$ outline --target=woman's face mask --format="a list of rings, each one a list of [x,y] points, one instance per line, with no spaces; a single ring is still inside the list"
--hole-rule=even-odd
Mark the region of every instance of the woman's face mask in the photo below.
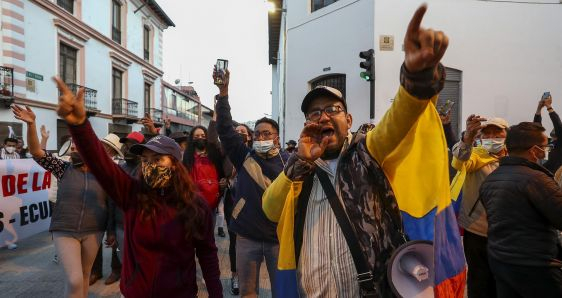
[[[143,178],[146,184],[151,188],[155,189],[168,187],[171,181],[172,175],[172,171],[170,167],[160,166],[155,163],[151,162],[142,162],[142,170]]]
[[[195,139],[193,140],[194,146],[195,148],[199,150],[203,150],[205,149],[207,144],[207,140],[205,139]]]
[[[504,147],[505,143],[505,138],[489,138],[487,139],[482,139],[482,147],[490,153],[495,154],[499,153]]]

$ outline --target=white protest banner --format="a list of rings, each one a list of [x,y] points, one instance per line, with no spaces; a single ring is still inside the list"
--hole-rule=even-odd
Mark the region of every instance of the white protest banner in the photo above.
[[[40,232],[48,230],[50,224],[52,213],[48,200],[48,193],[51,186],[51,173],[47,172],[32,159],[16,159],[12,160],[0,160],[0,247],[13,243]]]

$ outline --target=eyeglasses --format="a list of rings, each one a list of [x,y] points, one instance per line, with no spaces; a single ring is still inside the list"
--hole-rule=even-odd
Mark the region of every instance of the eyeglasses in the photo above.
[[[257,131],[255,132],[254,133],[254,138],[259,139],[260,137],[261,136],[266,139],[275,134],[269,131],[263,131],[261,132]]]
[[[550,144],[546,144],[548,145],[538,146],[540,145],[535,145],[536,148],[537,146],[537,148],[545,153],[549,153],[553,148],[554,147]]]
[[[326,113],[327,117],[332,117],[341,112],[344,110],[341,106],[333,105],[334,106],[330,106],[323,108],[325,109],[320,109],[314,110],[310,112],[306,115],[306,118],[311,121],[318,121],[322,117],[322,113]]]

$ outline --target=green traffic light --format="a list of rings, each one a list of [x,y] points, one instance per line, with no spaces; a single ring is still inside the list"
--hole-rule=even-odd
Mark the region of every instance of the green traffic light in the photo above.
[[[371,75],[367,72],[361,72],[360,75],[360,77],[367,81],[370,81],[371,79]]]

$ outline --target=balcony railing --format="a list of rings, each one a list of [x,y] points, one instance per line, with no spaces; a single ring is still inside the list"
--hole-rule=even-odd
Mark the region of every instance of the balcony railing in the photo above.
[[[150,53],[148,49],[147,51],[145,48],[144,53],[144,60],[149,61],[150,57]]]
[[[121,30],[119,28],[113,27],[112,28],[112,40],[120,44],[121,44]]]
[[[178,113],[178,111],[172,108],[166,107],[164,107],[164,111],[166,115],[179,116]]]
[[[150,108],[149,110],[149,114],[152,120],[156,123],[163,123],[163,111],[159,109],[154,108]]]
[[[13,68],[2,66],[0,66],[0,100],[4,105],[6,107],[10,107],[14,100]]]
[[[115,116],[123,116],[127,118],[137,118],[138,108],[138,103],[124,98],[114,98],[112,104],[112,114]]]
[[[93,89],[87,87],[72,83],[67,84],[67,85],[75,94],[80,88],[84,88],[84,94],[85,106],[87,110],[92,111],[99,111],[97,108],[97,90]]]

